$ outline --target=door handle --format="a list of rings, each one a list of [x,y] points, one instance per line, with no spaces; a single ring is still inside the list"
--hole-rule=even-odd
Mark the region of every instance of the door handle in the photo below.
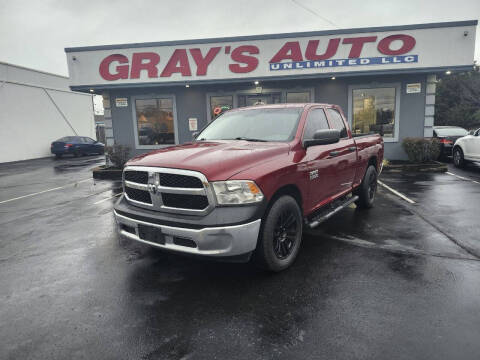
[[[332,151],[328,154],[332,157],[335,157],[339,155],[341,153],[338,151]]]
[[[351,152],[355,151],[357,148],[354,146],[350,147],[347,149]]]

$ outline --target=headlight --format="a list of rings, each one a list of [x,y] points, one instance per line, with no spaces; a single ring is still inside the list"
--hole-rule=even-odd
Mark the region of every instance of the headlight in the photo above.
[[[212,185],[219,205],[226,205],[245,204],[254,203],[262,201],[264,197],[260,189],[253,181],[241,180],[233,180],[231,181],[227,181],[213,182]]]

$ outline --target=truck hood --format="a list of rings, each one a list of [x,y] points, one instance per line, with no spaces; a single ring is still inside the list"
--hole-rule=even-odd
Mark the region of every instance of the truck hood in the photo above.
[[[225,180],[240,172],[265,162],[273,160],[278,156],[289,154],[290,147],[287,143],[269,142],[250,142],[241,140],[235,141],[225,141],[187,143],[180,145],[166,148],[138,156],[130,160],[126,165],[143,166],[162,167],[191,170],[202,172],[206,176],[209,181],[214,181]]]

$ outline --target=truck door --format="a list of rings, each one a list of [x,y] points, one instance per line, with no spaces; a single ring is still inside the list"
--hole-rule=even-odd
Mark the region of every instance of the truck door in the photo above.
[[[338,144],[330,144],[326,145],[319,145],[311,146],[306,149],[305,160],[305,167],[308,184],[308,197],[305,202],[307,213],[315,208],[322,202],[330,197],[337,191],[335,183],[337,178],[335,172],[337,159],[330,156],[330,152],[334,151],[338,146]],[[323,108],[313,108],[308,113],[303,135],[303,140],[313,139],[314,133],[318,130],[329,129],[329,125]]]
[[[349,134],[344,120],[341,114],[334,108],[327,108],[326,111],[331,128],[340,130],[341,134],[341,138],[339,142],[334,144],[334,149],[330,152],[330,156],[335,159],[335,172],[334,170],[335,178],[334,183],[331,185],[335,188],[334,195],[337,195],[350,189],[351,189],[354,180],[357,167],[357,151],[355,141]]]

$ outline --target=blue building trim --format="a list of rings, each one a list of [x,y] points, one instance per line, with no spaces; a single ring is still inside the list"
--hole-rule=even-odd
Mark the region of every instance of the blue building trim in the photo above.
[[[220,84],[241,83],[257,81],[268,81],[291,80],[303,79],[328,78],[335,76],[336,78],[358,76],[392,75],[399,74],[409,74],[442,73],[448,70],[453,71],[467,71],[472,70],[474,64],[470,65],[449,67],[441,67],[421,68],[389,70],[367,71],[358,71],[343,73],[326,73],[284,76],[260,77],[251,77],[236,79],[225,79],[203,80],[185,81],[165,82],[131,83],[115,84],[93,85],[88,85],[70,86],[71,90],[76,91],[90,91],[90,89],[97,90],[116,89],[139,88],[173,86],[184,86],[188,84],[192,86],[211,84]]]
[[[156,42],[137,43],[110,45],[89,46],[81,47],[71,47],[65,48],[65,53],[75,52],[116,49],[137,48],[160,46],[185,45],[192,44],[204,44],[222,42],[228,42],[273,39],[289,38],[334,35],[342,34],[395,31],[452,27],[473,26],[478,24],[478,20],[470,20],[466,21],[461,21],[403,25],[397,26],[375,27],[357,28],[304,32],[286,33],[257,35],[213,38]]]

